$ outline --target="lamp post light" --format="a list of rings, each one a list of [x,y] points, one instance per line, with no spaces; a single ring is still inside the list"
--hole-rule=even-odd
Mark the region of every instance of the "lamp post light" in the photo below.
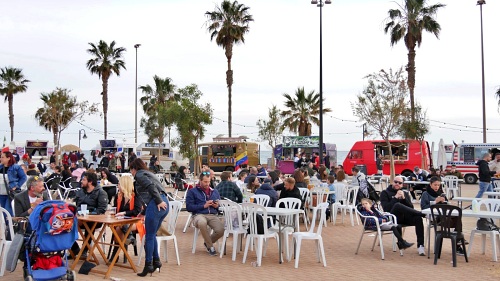
[[[79,143],[78,147],[80,148],[82,136],[81,134],[83,130],[83,139],[87,139],[86,133],[84,129],[80,129],[79,132]]]
[[[481,53],[482,73],[482,101],[483,133],[483,143],[487,143],[486,136],[486,117],[485,98],[485,85],[484,64],[484,57],[483,36],[483,28],[482,9],[482,5],[486,3],[486,1],[484,0],[478,0],[476,4],[480,6],[480,15],[481,35]]]
[[[138,63],[137,65],[138,59],[137,61],[138,53],[138,48],[142,45],[140,44],[135,44],[134,47],[136,51],[136,62],[135,81],[135,141],[136,145],[138,141],[137,138],[137,134],[138,130],[137,123],[137,102],[138,104],[137,97],[137,91],[138,87],[137,82],[137,72],[138,74],[137,67]]]
[[[316,6],[320,8],[320,83],[319,100],[320,104],[319,109],[319,146],[320,164],[323,164],[323,156],[322,158],[323,152],[323,97],[322,62],[322,8],[324,4],[331,4],[331,0],[324,0],[326,1],[321,0],[317,1],[318,0],[312,0],[310,4],[318,5]]]

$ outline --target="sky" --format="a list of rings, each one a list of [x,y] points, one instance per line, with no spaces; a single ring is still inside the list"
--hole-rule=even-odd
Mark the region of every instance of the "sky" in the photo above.
[[[227,91],[225,75],[227,64],[223,49],[212,42],[206,28],[205,12],[214,10],[219,1],[203,0],[79,1],[34,0],[16,1],[0,0],[2,11],[0,18],[0,67],[20,67],[29,82],[27,92],[18,94],[14,97],[15,141],[23,143],[26,139],[52,140],[52,134],[38,125],[34,117],[36,109],[43,106],[39,94],[51,92],[58,87],[70,89],[78,100],[100,103],[102,111],[101,80],[86,69],[86,62],[92,57],[86,52],[90,42],[96,43],[101,40],[126,48],[124,55],[126,67],[119,76],[113,75],[109,81],[108,137],[121,142],[134,143],[136,44],[142,44],[137,50],[137,85],[153,85],[153,76],[170,77],[179,88],[195,83],[204,95],[200,102],[210,102],[214,110],[213,124],[207,127],[205,142],[220,134],[227,134]],[[232,64],[234,76],[232,104],[233,136],[243,135],[258,141],[257,119],[267,119],[269,108],[275,105],[284,110],[283,93],[294,94],[298,87],[304,87],[306,91],[319,91],[319,8],[305,0],[240,0],[247,6],[255,21],[250,24],[250,32],[245,35],[245,43],[234,46]],[[424,33],[421,47],[416,50],[416,79],[415,98],[426,110],[431,127],[427,140],[437,144],[441,138],[446,142],[482,142],[481,62],[480,9],[473,0],[441,0],[447,6],[439,10],[436,18],[442,28],[439,40],[429,33]],[[323,7],[323,86],[324,106],[333,110],[324,117],[324,142],[337,144],[338,150],[349,150],[353,143],[362,139],[362,121],[353,115],[351,107],[367,83],[365,76],[381,69],[398,68],[407,64],[407,51],[402,41],[391,47],[389,35],[384,34],[383,28],[388,9],[395,9],[402,0],[335,0]],[[487,142],[497,142],[500,131],[498,103],[494,93],[500,85],[500,40],[498,36],[500,1],[487,1],[483,8]],[[88,138],[80,141],[83,150],[94,148],[103,137],[103,122],[101,116],[90,116],[80,123],[73,123],[62,133],[61,144],[78,144],[79,129],[84,129]],[[10,139],[7,103],[0,103],[0,135]],[[139,126],[138,143],[145,142],[147,138]],[[319,127],[313,125],[313,135],[318,135]],[[271,149],[263,142],[262,151]],[[139,105],[139,120],[143,113]],[[380,139],[375,133],[370,139]],[[431,5],[439,2],[428,0]]]

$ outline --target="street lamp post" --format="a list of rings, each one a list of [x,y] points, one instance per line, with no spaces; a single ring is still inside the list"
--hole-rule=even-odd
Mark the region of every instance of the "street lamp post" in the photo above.
[[[137,102],[138,104],[137,97],[137,92],[138,88],[137,81],[137,73],[138,73],[137,69],[137,65],[138,59],[137,61],[138,53],[138,48],[142,45],[140,44],[135,44],[134,47],[136,51],[136,62],[135,81],[135,141],[136,145],[138,141],[137,138],[137,134],[138,130],[137,123]]]
[[[81,134],[83,130],[83,139],[87,139],[86,133],[84,129],[80,129],[79,132],[79,143],[78,147],[80,148],[82,136]]]
[[[483,30],[482,9],[482,5],[486,3],[485,0],[478,0],[476,4],[480,6],[480,13],[481,33],[481,53],[482,73],[482,101],[483,133],[483,143],[487,143],[486,136],[486,118],[485,97],[485,84],[484,63],[484,57],[483,36]]]
[[[318,0],[311,0],[311,4],[317,5],[320,9],[320,83],[319,98],[320,102],[319,109],[319,150],[320,164],[323,164],[324,161],[323,156],[323,94],[322,59],[322,8],[324,4],[331,4],[331,0],[324,0],[326,1],[321,0],[317,1]]]

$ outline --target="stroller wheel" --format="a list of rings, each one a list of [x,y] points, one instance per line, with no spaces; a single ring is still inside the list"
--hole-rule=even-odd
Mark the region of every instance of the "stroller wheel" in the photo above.
[[[77,280],[76,279],[76,272],[74,271],[68,271],[66,276],[66,280],[71,281]]]

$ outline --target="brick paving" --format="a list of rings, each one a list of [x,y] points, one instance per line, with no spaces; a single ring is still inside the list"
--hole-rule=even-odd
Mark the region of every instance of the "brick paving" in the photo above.
[[[384,236],[385,260],[381,260],[379,246],[375,247],[374,252],[370,250],[373,237],[365,236],[358,255],[354,255],[361,231],[361,226],[352,227],[348,221],[343,225],[339,216],[335,226],[328,222],[328,227],[322,229],[327,263],[326,269],[317,260],[312,241],[303,242],[298,270],[294,268],[294,261],[278,264],[277,244],[272,239],[268,245],[267,256],[263,258],[261,267],[254,267],[251,262],[256,261],[255,252],[250,252],[246,263],[242,264],[243,252],[238,252],[236,262],[231,261],[232,245],[229,237],[227,255],[222,258],[209,256],[204,248],[201,236],[197,242],[197,250],[195,254],[190,253],[194,231],[189,227],[186,233],[181,233],[188,216],[188,212],[181,212],[176,229],[178,240],[181,265],[176,264],[173,244],[169,242],[169,263],[164,262],[160,272],[153,273],[153,278],[185,280],[193,279],[200,280],[228,279],[233,280],[254,280],[258,279],[275,280],[353,280],[358,279],[381,280],[390,280],[394,278],[409,280],[428,280],[434,277],[452,280],[477,280],[485,278],[496,280],[500,279],[500,263],[493,263],[490,242],[486,241],[486,255],[481,255],[480,236],[476,237],[469,263],[465,263],[464,257],[457,257],[457,267],[453,268],[451,262],[451,249],[449,239],[445,239],[441,257],[437,265],[433,265],[433,256],[431,250],[431,258],[418,256],[415,246],[405,251],[403,257],[397,252],[392,252],[390,235]],[[152,277],[140,278],[129,269],[115,267],[110,277],[125,280],[147,280]],[[14,273],[6,273],[0,280],[22,280],[22,264],[20,264]],[[475,227],[475,219],[464,218],[464,232],[468,241],[471,228]],[[477,191],[477,185],[463,185],[462,195],[473,197]],[[91,271],[89,275],[77,274],[77,280],[96,280],[104,277]],[[409,242],[416,242],[414,228],[408,228],[404,235]],[[133,249],[129,246],[129,251],[134,260]],[[99,265],[99,269],[105,269],[104,265]]]

